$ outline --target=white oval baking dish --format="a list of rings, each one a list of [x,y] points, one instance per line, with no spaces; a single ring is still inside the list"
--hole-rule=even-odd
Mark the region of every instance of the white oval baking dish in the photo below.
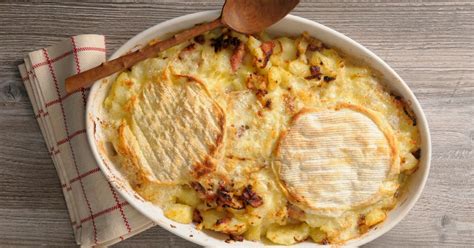
[[[388,217],[383,223],[359,238],[347,242],[347,246],[357,246],[365,244],[373,240],[387,232],[403,219],[418,199],[423,189],[429,173],[431,153],[431,144],[429,130],[425,116],[416,98],[405,82],[401,79],[393,69],[373,53],[358,43],[338,32],[320,24],[297,16],[289,15],[267,30],[270,34],[281,35],[297,35],[305,31],[328,45],[337,49],[355,59],[363,61],[381,75],[388,88],[397,95],[401,96],[410,103],[413,110],[416,115],[422,141],[422,149],[419,169],[410,177],[408,192],[402,196],[398,206],[389,213]],[[194,226],[177,223],[166,218],[160,208],[144,200],[128,185],[127,181],[116,168],[112,161],[107,158],[100,148],[104,130],[96,122],[101,120],[104,112],[102,103],[111,84],[117,75],[113,75],[96,83],[91,89],[87,105],[86,117],[87,136],[94,155],[100,168],[106,177],[117,190],[133,207],[165,229],[185,239],[204,246],[221,247],[248,247],[263,246],[264,243],[246,241],[229,243],[223,242],[228,236],[206,231],[197,231]],[[179,17],[156,25],[140,33],[128,41],[112,55],[111,59],[116,58],[135,48],[139,47],[157,37],[162,37],[192,26],[199,23],[213,20],[218,17],[220,11],[206,11]],[[314,247],[316,244],[308,241],[295,245],[295,247]]]

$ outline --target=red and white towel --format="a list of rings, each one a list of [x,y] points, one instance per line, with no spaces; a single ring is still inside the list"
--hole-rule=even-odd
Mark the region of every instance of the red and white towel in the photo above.
[[[102,174],[91,152],[85,133],[85,108],[88,90],[83,90],[70,94],[65,93],[64,81],[69,76],[99,65],[106,60],[106,53],[104,36],[98,35],[81,35],[75,36],[56,45],[29,53],[24,59],[25,63],[19,66],[20,73],[33,107],[34,113],[37,120],[61,182],[77,244],[85,247],[97,245],[104,246],[113,244],[136,234],[153,226],[153,222],[139,213],[120,196]]]

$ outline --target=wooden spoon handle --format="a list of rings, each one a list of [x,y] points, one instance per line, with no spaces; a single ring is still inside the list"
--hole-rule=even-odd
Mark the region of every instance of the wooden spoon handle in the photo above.
[[[80,89],[89,87],[98,80],[106,77],[116,72],[122,71],[132,66],[141,61],[154,56],[160,52],[206,32],[224,25],[219,16],[219,18],[211,22],[198,25],[176,34],[172,37],[162,41],[144,47],[138,50],[102,64],[96,67],[72,76],[66,79],[65,84],[66,92],[71,93]]]

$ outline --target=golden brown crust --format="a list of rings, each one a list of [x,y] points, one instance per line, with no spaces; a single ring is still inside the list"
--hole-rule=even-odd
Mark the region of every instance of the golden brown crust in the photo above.
[[[212,158],[208,156],[204,159],[204,161],[194,164],[192,169],[192,173],[194,177],[198,179],[205,175],[206,175],[216,170],[216,165]]]
[[[132,185],[136,187],[144,184],[149,183],[148,177],[146,173],[142,169],[138,162],[138,158],[131,148],[129,146],[126,140],[125,129],[127,127],[125,122],[123,122],[119,127],[118,131],[118,135],[117,152],[123,156],[126,160],[122,162],[122,167],[126,170],[130,177],[134,179]]]

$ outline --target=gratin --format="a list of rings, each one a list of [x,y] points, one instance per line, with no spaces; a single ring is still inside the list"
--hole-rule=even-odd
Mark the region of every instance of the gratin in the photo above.
[[[388,211],[395,207],[409,175],[416,171],[420,150],[420,139],[415,116],[402,98],[390,94],[371,69],[358,64],[305,33],[297,37],[272,37],[264,33],[257,36],[247,36],[225,29],[218,29],[167,50],[134,66],[128,71],[120,73],[110,89],[104,104],[108,117],[105,127],[115,152],[109,157],[120,165],[130,184],[143,198],[161,207],[166,217],[180,223],[194,223],[198,229],[206,229],[229,234],[229,240],[256,240],[267,239],[276,244],[290,245],[308,239],[321,244],[339,244],[362,235],[385,219]]]

